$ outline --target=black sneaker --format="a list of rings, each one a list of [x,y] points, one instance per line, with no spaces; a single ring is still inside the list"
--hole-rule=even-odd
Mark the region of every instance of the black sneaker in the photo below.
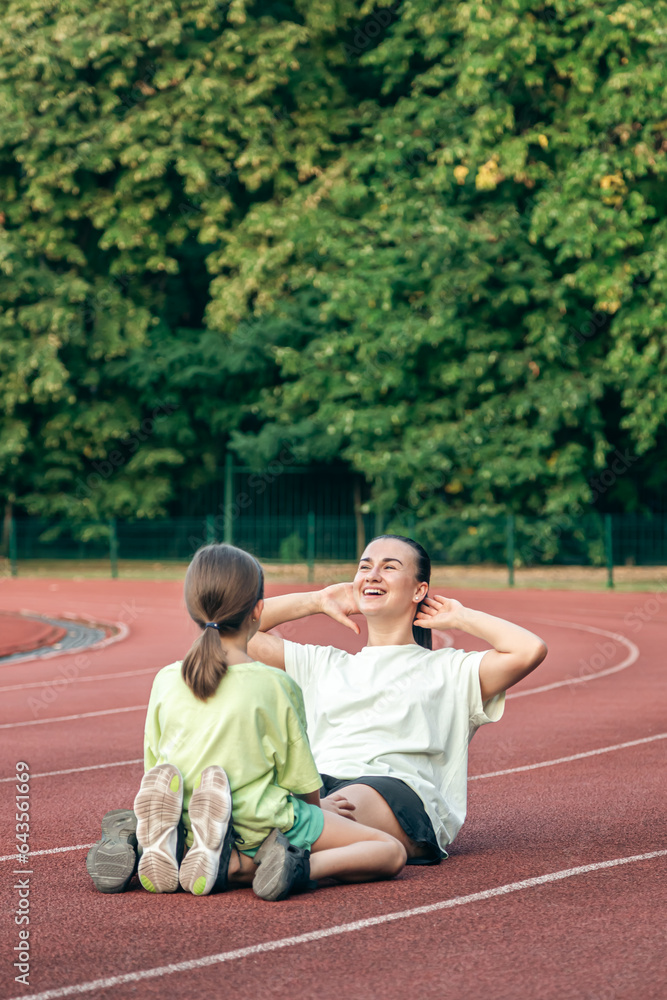
[[[86,858],[86,866],[96,888],[101,892],[110,894],[124,892],[137,869],[138,855],[136,831],[137,821],[134,812],[128,809],[115,809],[106,813],[102,820],[102,839],[90,848]]]
[[[222,892],[228,890],[228,871],[232,850],[236,847],[245,843],[245,841],[237,832],[231,823],[229,824],[221,850],[218,874],[212,892]]]
[[[231,823],[232,815],[232,797],[226,772],[217,764],[204,769],[190,799],[188,809],[194,844],[188,851],[181,865],[179,875],[180,884],[183,889],[199,896],[209,894],[214,887],[219,891],[226,889],[227,871],[234,841],[234,831]]]
[[[280,830],[274,829],[265,840],[255,855],[254,860],[259,867],[252,884],[253,890],[257,896],[268,901],[281,901],[292,893],[314,888],[318,884],[310,881],[310,851],[299,848],[292,844]]]

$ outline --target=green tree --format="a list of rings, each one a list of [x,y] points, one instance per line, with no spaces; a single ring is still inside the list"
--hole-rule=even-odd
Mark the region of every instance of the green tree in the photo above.
[[[513,509],[561,518],[596,504],[632,508],[643,500],[636,483],[665,487],[665,185],[667,130],[664,115],[667,3],[502,0],[449,3],[258,2],[199,0],[115,0],[96,7],[87,0],[10,0],[2,16],[0,82],[4,126],[0,135],[0,496],[32,512],[79,518],[162,514],[179,491],[215,477],[229,440],[244,460],[260,465],[279,452],[283,438],[298,442],[303,459],[342,460],[367,479],[371,506],[387,512],[409,510],[435,530],[446,516],[471,517]],[[632,470],[601,495],[590,482],[618,450],[632,455]]]
[[[338,159],[310,186],[278,204],[255,206],[237,229],[235,243],[219,253],[233,280],[213,284],[209,319],[221,329],[243,301],[273,329],[309,314],[313,331],[307,344],[273,348],[283,383],[264,393],[259,410],[268,419],[257,438],[271,440],[275,425],[300,427],[314,454],[341,454],[373,483],[375,505],[388,510],[407,502],[419,517],[436,519],[450,511],[469,517],[511,509],[556,516],[583,510],[596,495],[589,479],[619,447],[646,458],[603,499],[605,503],[637,504],[636,479],[664,453],[665,347],[664,201],[667,140],[664,112],[666,4],[560,3],[518,3],[405,4],[380,41],[359,55],[355,140],[338,145]],[[330,64],[344,65],[334,46],[328,52]],[[235,435],[240,452],[248,446],[247,436]],[[259,310],[252,288],[263,289]]]
[[[117,514],[149,517],[163,512],[176,487],[199,484],[214,474],[229,432],[241,419],[240,403],[248,403],[265,380],[266,360],[248,344],[234,350],[203,321],[210,279],[206,256],[244,215],[253,198],[295,189],[299,164],[310,159],[322,121],[296,126],[275,116],[283,107],[278,95],[299,68],[293,51],[308,40],[305,25],[264,15],[249,18],[242,3],[112,1],[99,7],[80,0],[62,4],[38,0],[29,8],[16,1],[5,7],[0,55],[0,92],[4,110],[0,152],[0,255],[2,439],[0,474],[4,498],[33,512],[87,519]]]

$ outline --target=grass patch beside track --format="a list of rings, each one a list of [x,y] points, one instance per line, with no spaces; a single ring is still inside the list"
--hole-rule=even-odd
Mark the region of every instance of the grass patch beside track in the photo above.
[[[575,566],[547,566],[515,569],[515,589],[552,589],[600,591],[606,589],[606,569],[599,567]],[[21,560],[18,565],[19,578],[90,579],[108,579],[111,574],[109,560]],[[507,568],[500,565],[474,566],[455,566],[433,565],[432,586],[442,588],[502,589],[507,587]],[[119,583],[123,580],[183,580],[188,563],[184,561],[118,560]],[[667,566],[619,566],[614,569],[615,589],[622,592],[667,589]],[[304,584],[308,578],[308,566],[304,563],[290,564],[263,562],[267,583]],[[314,564],[313,583],[320,585],[353,579],[356,568],[355,563],[328,562]],[[9,561],[0,558],[0,581],[11,579]]]

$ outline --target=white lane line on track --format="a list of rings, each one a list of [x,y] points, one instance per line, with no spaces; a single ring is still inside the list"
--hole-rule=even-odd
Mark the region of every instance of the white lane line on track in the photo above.
[[[527,879],[432,904],[401,911],[376,916],[216,954],[170,964],[48,990],[27,996],[23,995],[10,1000],[53,1000],[108,989],[128,983],[157,978],[181,972],[188,972],[285,948],[313,942],[407,918],[425,915],[452,908],[497,897],[576,876],[624,865],[653,859],[667,855],[667,849],[638,855],[598,862]]]
[[[591,750],[555,759],[518,766],[501,770],[468,776],[468,781],[500,776],[557,765],[640,745],[667,738],[667,732],[651,736]],[[32,774],[31,779],[72,774],[95,770],[124,766],[143,764],[143,757],[130,760],[106,763]],[[15,782],[15,776],[0,778],[0,783]]]
[[[619,634],[606,630],[567,621],[559,621],[529,617],[529,620],[544,624],[581,630],[606,637],[627,648],[628,654],[622,662],[606,669],[585,674],[533,688],[516,691],[507,695],[506,698],[517,698],[544,692],[563,687],[587,682],[622,671],[634,663],[639,658],[639,648],[630,640]]]
[[[619,664],[601,671],[560,681],[534,688],[523,690],[508,694],[507,698],[516,698],[552,690],[562,687],[586,682],[624,670],[638,659],[639,653],[638,647],[628,639],[616,633],[592,627],[569,622],[556,621],[532,618],[531,620],[553,625],[583,630],[604,636],[626,646],[629,651],[628,656]],[[76,715],[38,720],[30,720],[25,722],[0,724],[0,729],[8,729],[31,725],[74,720],[94,716],[101,716],[137,710],[148,707],[144,705],[125,709],[113,709]]]
[[[87,844],[59,847],[29,852],[25,855],[21,855],[21,857],[33,858],[37,856],[50,855],[88,849],[94,845],[91,843]],[[20,861],[19,857],[16,853],[11,855],[0,857],[0,862],[9,861]]]
[[[574,761],[592,756],[649,743],[667,738],[667,732],[651,736],[561,758],[482,774],[469,776],[469,781],[506,775]],[[59,771],[38,773],[31,776],[31,780],[40,777],[55,776],[120,766],[137,765],[143,763],[143,758],[133,760],[86,766]],[[29,856],[45,855],[90,848],[91,844],[82,844],[30,852]],[[15,860],[17,855],[0,856],[0,862]],[[0,782],[10,782],[15,781],[15,776],[0,779]]]
[[[468,776],[468,781],[478,780],[527,771],[574,761],[618,750],[649,743],[667,738],[667,732],[656,735],[605,747],[560,758],[491,772]]]
[[[531,620],[551,625],[577,629],[594,633],[611,639],[620,644],[625,645],[629,652],[625,659],[619,664],[598,672],[575,677],[534,688],[509,693],[506,697],[511,699],[544,692],[563,687],[586,682],[624,670],[636,661],[639,655],[639,648],[628,639],[616,633],[576,623],[532,618]],[[135,711],[148,706],[144,705],[125,709],[114,709],[76,715],[15,723],[0,724],[0,729],[18,728],[24,726],[54,722],[68,721],[94,716],[103,716],[120,712]]]
[[[0,687],[0,692],[14,691],[34,688],[47,687],[68,687],[70,684],[82,682],[90,682],[150,674],[156,674],[160,668],[133,671],[81,677],[68,678],[66,675],[62,674],[50,680]]]
[[[147,704],[142,705],[84,713],[61,717],[56,717],[41,719],[30,720],[21,722],[0,724],[0,729],[11,729],[43,724],[55,723],[80,719],[132,712],[137,711],[146,711]]]
[[[108,768],[138,764],[143,764],[143,758],[139,758],[131,760],[84,766],[73,768],[33,774],[30,775],[30,780],[50,776],[57,776]],[[17,777],[12,776],[0,779],[0,783],[15,782]]]

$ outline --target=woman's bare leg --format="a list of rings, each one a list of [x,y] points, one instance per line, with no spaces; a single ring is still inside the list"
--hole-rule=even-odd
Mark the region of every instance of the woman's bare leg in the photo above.
[[[389,834],[400,842],[406,850],[408,858],[424,857],[428,855],[428,850],[414,842],[404,831],[387,802],[382,795],[369,785],[360,784],[346,786],[339,791],[356,807],[353,816],[356,821],[364,825]]]

